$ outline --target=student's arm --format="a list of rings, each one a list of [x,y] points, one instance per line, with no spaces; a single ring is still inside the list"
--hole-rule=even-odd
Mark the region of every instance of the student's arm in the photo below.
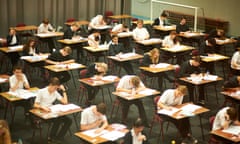
[[[65,64],[74,63],[76,61],[73,59],[69,59],[71,60],[68,60],[60,62],[61,64]]]
[[[102,126],[94,132],[96,132],[96,133],[100,132],[106,128],[107,128],[108,124],[108,123],[107,119],[106,119],[102,121]]]
[[[96,120],[95,122],[88,124],[81,124],[80,126],[80,130],[83,131],[87,130],[92,129],[101,125],[103,121],[101,120]]]
[[[63,85],[61,85],[60,88],[63,92],[63,96],[60,100],[61,103],[64,104],[68,104],[68,99],[66,91]]]
[[[119,92],[124,92],[131,93],[132,91],[132,90],[121,88],[116,88],[116,91]]]

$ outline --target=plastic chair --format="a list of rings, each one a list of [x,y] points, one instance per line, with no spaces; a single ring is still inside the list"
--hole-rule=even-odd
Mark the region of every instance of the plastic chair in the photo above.
[[[104,15],[105,19],[108,24],[111,23],[119,23],[119,21],[118,20],[114,20],[114,18],[112,21],[110,17],[109,19],[109,16],[113,16],[115,14],[111,11],[105,11]]]
[[[85,101],[87,101],[88,97],[87,88],[83,85],[85,84],[80,83],[79,89],[78,92],[78,96],[77,100],[79,103],[79,98],[81,103],[84,96],[85,97]],[[80,71],[80,76],[79,74],[80,80],[82,78],[86,78],[87,69],[84,69]],[[81,100],[80,98],[81,95]]]
[[[65,21],[68,22],[73,22],[77,20],[74,18],[69,18]]]

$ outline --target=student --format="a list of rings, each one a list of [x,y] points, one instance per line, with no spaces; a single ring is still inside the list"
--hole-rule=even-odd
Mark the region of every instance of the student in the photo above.
[[[144,124],[142,120],[139,117],[134,123],[132,129],[127,133],[126,134],[124,137],[124,144],[149,144],[148,140],[146,136],[143,132],[144,128]]]
[[[176,45],[180,45],[180,41],[179,40],[177,37],[177,35],[176,31],[171,31],[169,35],[167,36],[165,36],[164,40],[163,38],[162,46],[164,47],[171,48],[175,46]]]
[[[122,77],[119,82],[116,89],[117,92],[125,92],[130,94],[134,93],[138,94],[137,93],[146,88],[142,82],[141,81],[139,77],[134,75],[126,75]],[[119,99],[122,105],[122,122],[125,123],[126,123],[127,115],[128,115],[129,107],[133,104],[137,106],[138,108],[139,113],[140,117],[143,121],[145,126],[149,127],[148,123],[146,113],[141,99],[130,100],[126,100],[122,98],[119,97]]]
[[[113,33],[118,33],[125,32],[129,32],[129,30],[126,25],[122,24],[118,24],[114,26],[112,30]]]
[[[223,88],[232,88],[239,87],[240,85],[240,76],[234,76],[232,77],[228,80],[224,82]]]
[[[39,90],[36,97],[34,104],[34,108],[40,109],[46,112],[51,112],[51,110],[49,107],[53,105],[53,103],[57,100],[63,104],[68,104],[68,97],[66,91],[66,90],[63,85],[60,85],[60,82],[58,78],[55,77],[51,79],[49,84],[48,86],[44,88]],[[51,121],[53,124],[52,128],[51,129],[50,134],[48,138],[48,141],[54,141],[58,142],[59,140],[63,139],[70,126],[71,126],[72,120],[66,116],[62,116],[51,120]],[[58,91],[59,90],[61,90],[63,96],[60,95]]]
[[[102,15],[98,15],[93,18],[91,20],[88,27],[88,30],[97,29],[98,27],[105,26],[106,25],[106,21],[105,23],[104,19]]]
[[[159,17],[155,19],[153,24],[151,25],[156,26],[154,25],[159,26],[163,26],[167,25],[167,14],[163,12]]]
[[[155,48],[153,49],[147,53],[143,55],[145,56],[144,57],[142,62],[142,66],[146,66],[153,67],[158,64],[160,63],[160,53],[159,49]],[[159,74],[158,79],[159,90],[161,91],[162,89],[163,77],[164,77],[171,82],[173,82],[173,78],[172,80],[164,71],[163,73]]]
[[[214,30],[210,31],[208,38],[215,38],[223,40],[226,38],[225,33],[223,29],[212,29]]]
[[[183,99],[187,92],[187,90],[186,86],[182,85],[180,85],[175,89],[171,89],[165,90],[161,97],[160,98],[157,104],[157,106],[160,110],[161,109],[171,110],[173,106],[181,105],[183,101]],[[189,135],[190,131],[190,123],[188,118],[179,119],[175,119],[168,116],[162,115],[160,116],[164,118],[162,119],[166,119],[166,120],[171,122],[174,123],[180,133],[183,139]]]
[[[189,60],[184,62],[180,67],[179,78],[183,77],[196,76],[201,73],[200,64],[201,60],[200,56],[197,56],[193,57],[193,58]],[[187,83],[186,84],[188,88],[188,92],[190,99],[190,101],[193,101],[194,95],[194,85]],[[199,86],[198,88],[200,96],[199,99],[199,103],[204,104],[204,86]]]
[[[75,62],[75,61],[70,54],[72,53],[72,49],[70,47],[66,46],[58,51],[53,52],[46,60],[46,63],[49,64],[57,65],[58,64],[67,64]],[[64,72],[52,72],[52,77],[57,77],[60,81],[61,84],[65,83],[71,79],[70,74],[66,71],[62,71]]]
[[[66,31],[65,30],[63,38],[66,39],[72,39],[75,35],[75,34],[78,30],[79,29],[79,25],[77,23],[73,23],[70,27],[68,27]]]
[[[123,52],[124,54],[124,48],[123,44],[118,42],[118,37],[117,35],[113,35],[112,38],[112,42],[109,47],[108,55],[111,56],[118,56],[122,54]],[[134,74],[133,68],[131,63],[130,61],[126,61],[124,62],[120,62],[121,66],[124,68],[128,75],[129,74]]]
[[[8,47],[15,46],[19,45],[20,43],[20,37],[16,34],[16,30],[12,28],[9,29],[9,34],[7,36],[7,45]],[[8,53],[8,56],[11,61],[12,67],[13,67],[17,64],[20,57],[19,53],[17,52],[10,52],[12,53]]]
[[[39,54],[39,52],[37,48],[36,47],[36,43],[35,39],[29,39],[27,43],[24,45],[23,50],[23,56],[35,56]]]
[[[38,33],[47,33],[53,31],[54,31],[54,29],[51,24],[50,24],[48,19],[46,17],[45,19],[43,19],[42,23],[39,25],[38,29]]]
[[[7,121],[3,120],[0,120],[0,144],[12,144],[10,131],[8,126]]]
[[[83,131],[89,130],[92,129],[96,129],[96,133],[100,132],[105,129],[108,125],[108,121],[106,115],[106,111],[107,109],[105,104],[103,103],[98,103],[100,104],[90,106],[90,107],[84,109],[82,113],[81,114],[80,130]]]
[[[143,20],[138,20],[137,22],[137,26],[133,31],[133,39],[136,41],[140,41],[145,40],[150,38],[150,37],[149,33],[145,27],[143,27]]]
[[[13,92],[17,92],[18,90],[25,89],[29,89],[30,87],[29,83],[25,74],[22,72],[23,70],[21,66],[15,66],[13,69],[13,74],[9,79],[9,83],[10,87],[9,91]],[[16,102],[17,107],[18,106],[22,106],[24,108],[24,112],[27,117],[29,114],[29,112],[28,112],[31,107],[31,105],[30,100],[23,100],[25,101],[20,101]]]
[[[176,28],[176,32],[179,34],[180,33],[189,31],[189,27],[186,23],[186,18],[184,17],[182,17],[179,24],[177,24]]]
[[[239,50],[235,52],[232,57],[231,62],[231,69],[233,73],[233,74],[238,75],[240,75],[240,49],[237,49]]]
[[[100,33],[96,31],[96,32],[93,33],[88,36],[88,42],[89,46],[96,47],[96,48],[100,45],[101,39],[101,34]]]
[[[107,64],[103,63],[94,63],[90,65],[89,65],[87,69],[86,77],[88,78],[93,77],[96,79],[101,79],[107,72],[108,68]],[[88,90],[88,100],[86,104],[89,106],[92,102],[97,94],[97,93],[99,89],[99,87],[94,87],[94,88],[90,86],[86,85],[86,86]]]
[[[240,125],[239,121],[237,119],[237,112],[235,108],[231,107],[226,107],[222,108],[222,109],[218,111],[214,120],[212,130],[225,129],[226,129],[232,124],[236,125]]]

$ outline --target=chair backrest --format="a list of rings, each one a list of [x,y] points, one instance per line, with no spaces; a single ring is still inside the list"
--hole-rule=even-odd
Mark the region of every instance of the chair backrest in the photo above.
[[[27,25],[24,23],[19,23],[15,26],[18,27],[22,27]]]
[[[68,18],[66,22],[73,22],[77,20],[74,18]]]
[[[199,50],[195,49],[196,50],[192,50],[191,55],[194,56],[199,56],[200,55]]]
[[[157,104],[160,98],[160,96],[156,96],[154,99],[154,105],[158,106],[157,105]]]
[[[108,16],[113,16],[113,12],[111,11],[105,11],[104,17],[105,15],[106,19]]]
[[[211,116],[209,119],[210,127],[210,131],[212,129],[215,118],[215,116]]]
[[[80,76],[78,77],[82,78],[86,78],[87,70],[88,69],[84,69],[80,71]]]

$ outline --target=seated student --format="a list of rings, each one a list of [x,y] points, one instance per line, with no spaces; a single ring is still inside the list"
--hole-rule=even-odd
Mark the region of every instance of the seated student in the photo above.
[[[145,56],[144,57],[142,62],[142,66],[146,66],[153,67],[156,65],[161,62],[160,53],[159,49],[155,48],[153,49],[147,53],[143,55]],[[162,88],[163,77],[167,79],[171,82],[174,80],[172,79],[164,72],[160,74],[159,73],[158,81],[159,89],[161,92]]]
[[[46,18],[44,19],[43,19],[42,23],[39,25],[38,30],[38,34],[43,33],[48,33],[54,31],[55,31],[55,30],[49,22],[50,21]],[[46,43],[48,43],[48,47],[50,50],[51,53],[53,49],[56,48],[54,43],[54,39],[51,37],[49,38],[45,38],[41,40],[48,42]]]
[[[139,77],[134,75],[126,75],[122,77],[119,82],[116,89],[117,92],[126,92],[130,94],[134,93],[138,94],[137,93],[146,88],[142,82],[141,81]],[[145,126],[149,126],[148,123],[146,113],[141,99],[130,100],[126,100],[122,98],[118,97],[122,105],[122,122],[124,123],[128,122],[126,121],[129,109],[129,107],[133,104],[137,106],[138,108],[139,113],[140,117],[143,121],[145,125]]]
[[[237,49],[239,50],[235,52],[232,57],[231,62],[231,69],[233,73],[233,74],[238,75],[240,75],[240,49]]]
[[[143,20],[138,20],[137,22],[137,26],[133,31],[133,39],[136,41],[140,41],[145,40],[150,38],[150,37],[149,33],[145,27],[143,27]]]
[[[0,144],[12,144],[10,131],[8,126],[7,121],[3,120],[0,120]]]
[[[12,46],[16,46],[20,44],[20,37],[16,34],[16,30],[12,28],[9,29],[9,34],[7,36],[7,45],[8,47]],[[18,62],[20,56],[18,52],[10,52],[12,53],[8,53],[8,56],[11,61],[12,67],[14,67]]]
[[[189,60],[184,62],[180,67],[179,78],[183,77],[196,76],[201,73],[200,64],[201,60],[200,56],[197,56],[193,57],[193,58]],[[191,102],[193,102],[194,94],[194,85],[187,83],[186,84],[188,88],[188,92],[189,96]],[[198,88],[200,96],[199,99],[199,103],[204,104],[204,86],[199,86]]]
[[[223,29],[212,29],[214,30],[210,31],[208,38],[215,38],[223,40],[226,38],[225,33]]]
[[[25,56],[34,56],[39,54],[39,51],[36,47],[36,43],[35,39],[29,39],[27,43],[24,45],[22,55]]]
[[[216,40],[213,38],[209,38],[211,39],[208,39],[202,43],[201,42],[200,50],[200,54],[204,56],[211,56],[216,53],[218,53],[218,50],[216,48]],[[207,69],[205,70],[211,73],[211,74],[215,73],[214,64],[215,63],[204,63],[204,67]]]
[[[179,24],[177,24],[176,29],[176,31],[178,34],[182,32],[186,32],[189,31],[189,27],[186,23],[186,18],[184,17],[182,17]]]
[[[128,32],[129,32],[129,30],[125,24],[119,24],[115,25],[111,31],[114,33]]]
[[[29,83],[26,76],[23,72],[23,70],[21,66],[15,66],[13,69],[13,74],[9,79],[9,83],[10,87],[9,91],[15,92],[20,89],[29,89],[30,87]],[[18,106],[22,106],[24,108],[24,112],[26,116],[30,114],[28,112],[31,107],[31,105],[30,100],[25,100],[27,101],[19,101],[15,103]]]
[[[96,133],[100,132],[105,129],[108,125],[108,121],[106,115],[106,111],[107,109],[106,104],[102,103],[98,103],[100,104],[90,106],[90,107],[84,109],[81,114],[80,130],[83,131],[84,131],[92,129],[96,129]]]
[[[89,30],[96,29],[99,27],[104,26],[106,25],[106,21],[105,23],[104,19],[102,15],[98,15],[93,18],[91,20],[88,27]]]
[[[88,36],[88,42],[89,46],[96,47],[98,47],[100,44],[101,40],[101,36],[99,32],[95,32],[91,34]]]
[[[33,107],[39,109],[40,109],[46,112],[51,112],[51,110],[49,107],[53,105],[53,103],[57,100],[63,104],[68,104],[68,97],[65,89],[63,85],[60,85],[60,82],[58,78],[54,77],[53,79],[52,77],[48,86],[44,88],[39,90],[36,97]],[[50,134],[48,138],[48,141],[54,141],[58,142],[63,139],[70,126],[71,126],[72,120],[66,116],[62,116],[51,120],[51,121],[53,124],[51,128]],[[59,89],[62,93],[62,97],[59,93],[58,91]]]
[[[122,54],[123,52],[124,54],[124,48],[123,44],[118,42],[118,37],[117,35],[113,35],[112,38],[112,42],[109,47],[108,55],[111,56],[118,56]],[[134,74],[133,68],[131,63],[130,61],[126,61],[124,62],[120,62],[122,67],[124,68],[128,75],[129,74]]]
[[[55,64],[53,65],[62,64],[67,64],[75,62],[75,61],[70,54],[72,53],[72,49],[70,47],[66,46],[58,51],[53,52],[47,59],[46,62],[48,64]],[[70,80],[70,74],[66,71],[62,71],[64,72],[52,72],[51,75],[53,77],[57,77],[60,81],[61,85],[62,84]]]
[[[217,112],[216,116],[214,120],[212,130],[225,129],[226,129],[232,124],[236,125],[240,125],[240,124],[237,118],[238,117],[237,114],[238,116],[236,109],[232,107],[225,107],[218,111],[218,114]]]
[[[144,124],[142,120],[139,117],[134,123],[132,129],[127,133],[126,134],[124,137],[124,144],[149,144],[148,140],[146,136],[143,132],[144,128]]]
[[[159,26],[157,25],[162,26],[168,25],[167,24],[167,14],[163,12],[159,17],[155,19],[153,24],[151,25],[155,26],[153,25]]]
[[[63,38],[66,39],[72,39],[75,35],[75,34],[79,29],[79,25],[77,23],[73,23],[70,27],[68,27],[66,31],[65,30]]]
[[[224,82],[223,88],[232,88],[239,87],[240,85],[240,76],[234,76],[232,77],[228,80]]]
[[[186,86],[182,85],[180,85],[175,89],[171,89],[165,90],[161,97],[160,98],[157,104],[158,108],[163,109],[171,110],[172,108],[173,107],[182,104],[184,96],[186,95],[187,91],[187,90]],[[180,133],[183,139],[189,135],[190,131],[190,125],[189,118],[177,119],[172,118],[166,115],[167,116],[163,115],[160,116],[164,118],[163,119],[171,122],[174,123]]]
[[[100,63],[95,63],[91,64],[87,67],[87,71],[86,76],[87,78],[91,77],[95,77],[97,79],[101,79],[107,72],[108,68],[107,64],[103,63],[102,63],[98,62]],[[86,104],[89,105],[91,105],[92,102],[97,94],[97,93],[99,89],[98,87],[94,87],[94,88],[87,85],[86,86],[88,90],[88,100]]]

